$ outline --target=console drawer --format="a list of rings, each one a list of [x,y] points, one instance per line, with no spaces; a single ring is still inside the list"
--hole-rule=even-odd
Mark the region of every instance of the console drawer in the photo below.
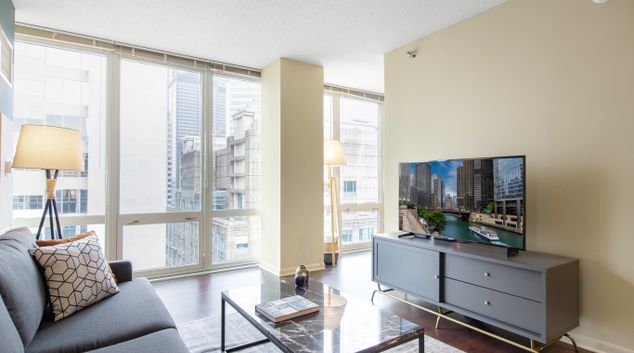
[[[446,254],[445,260],[444,275],[446,277],[507,293],[534,301],[543,302],[543,287],[542,274],[536,271],[526,270],[514,267],[501,265],[485,261],[481,261],[465,257]]]
[[[540,334],[544,323],[544,312],[542,304],[508,294],[449,279],[445,279],[444,283],[445,297],[445,302],[481,315],[495,319],[500,321],[535,333]]]

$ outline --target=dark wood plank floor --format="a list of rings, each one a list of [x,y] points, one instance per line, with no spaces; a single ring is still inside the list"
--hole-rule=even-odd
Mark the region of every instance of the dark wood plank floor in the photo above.
[[[253,285],[269,281],[276,281],[278,277],[257,268],[242,269],[159,281],[152,283],[177,323],[181,323],[206,317],[220,311],[220,291],[227,289]],[[383,309],[397,314],[424,327],[426,334],[466,352],[501,353],[520,353],[525,351],[448,321],[441,321],[441,329],[434,329],[435,316],[388,297],[377,294],[375,304]],[[346,295],[369,301],[372,291],[377,287],[371,280],[371,255],[368,251],[346,254],[336,268],[328,268],[323,271],[311,272],[311,280],[320,281],[343,291]],[[560,342],[543,351],[550,353],[566,353],[573,352],[572,346]],[[528,341],[517,336],[497,330],[496,333],[527,345]],[[482,326],[490,331],[495,328]],[[580,350],[584,353],[591,353],[586,350]]]

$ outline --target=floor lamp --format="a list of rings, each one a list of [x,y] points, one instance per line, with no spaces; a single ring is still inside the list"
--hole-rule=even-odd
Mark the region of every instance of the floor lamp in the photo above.
[[[37,125],[23,125],[20,130],[15,156],[11,168],[20,169],[44,169],[46,174],[46,190],[47,198],[37,234],[36,239],[40,238],[45,219],[48,213],[51,232],[51,238],[55,240],[55,225],[57,230],[57,237],[62,240],[62,235],[55,195],[55,188],[59,171],[83,171],[82,145],[80,132],[76,130],[51,126]]]
[[[338,193],[338,185],[336,176],[333,173],[333,167],[342,166],[346,164],[342,146],[340,142],[336,140],[324,140],[324,165],[328,167],[328,180],[330,192],[331,238],[331,256],[332,266],[336,268],[336,251],[341,252],[341,226]],[[335,228],[337,231],[337,245],[335,250]]]

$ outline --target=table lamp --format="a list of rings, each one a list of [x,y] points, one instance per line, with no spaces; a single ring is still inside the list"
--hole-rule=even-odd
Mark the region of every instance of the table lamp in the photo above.
[[[55,240],[55,233],[54,220],[56,225],[58,238],[62,240],[62,235],[55,195],[55,188],[59,171],[83,171],[82,145],[80,132],[72,129],[40,125],[22,125],[21,127],[12,168],[23,169],[43,169],[46,173],[46,185],[47,199],[37,233],[36,239],[40,239],[41,232],[48,212],[50,222],[51,238]]]
[[[335,228],[336,226],[338,236],[337,247],[340,253],[341,249],[341,226],[339,214],[339,205],[336,176],[333,176],[332,169],[337,166],[342,166],[346,164],[342,146],[338,140],[324,140],[324,165],[328,166],[328,181],[330,190],[331,222],[331,256],[332,266],[336,267],[335,234]]]

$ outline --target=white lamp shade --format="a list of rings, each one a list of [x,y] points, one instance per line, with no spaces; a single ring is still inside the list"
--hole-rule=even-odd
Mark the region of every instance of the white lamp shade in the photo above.
[[[36,125],[23,125],[20,130],[16,151],[12,166],[13,168],[22,169],[44,169],[74,171],[83,171],[82,145],[80,132],[74,129],[62,128],[52,126]]]
[[[346,164],[345,158],[342,147],[341,143],[337,140],[324,140],[324,165],[337,166],[341,166]]]

